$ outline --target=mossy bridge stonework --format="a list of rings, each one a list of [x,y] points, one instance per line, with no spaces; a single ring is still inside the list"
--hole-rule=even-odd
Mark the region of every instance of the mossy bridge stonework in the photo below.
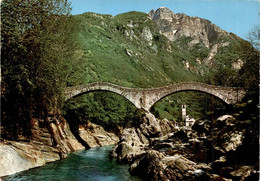
[[[151,107],[157,102],[163,98],[177,92],[186,91],[197,91],[207,93],[219,98],[228,104],[234,104],[240,102],[247,92],[242,88],[233,87],[229,87],[215,86],[197,82],[193,82],[177,83],[167,86],[155,88],[128,88],[105,82],[98,82],[76,86],[70,87],[65,88],[63,93],[66,100],[89,92],[98,91],[107,91],[115,93],[120,95],[126,98],[138,108],[142,108],[149,111]]]

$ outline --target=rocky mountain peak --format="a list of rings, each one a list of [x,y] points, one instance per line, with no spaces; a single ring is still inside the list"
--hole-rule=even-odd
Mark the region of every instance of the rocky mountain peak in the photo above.
[[[221,36],[229,36],[229,33],[228,33],[224,31],[214,24],[207,20],[201,18],[188,16],[184,14],[176,14],[169,9],[165,7],[162,7],[156,10],[157,11],[152,10],[148,13],[151,19],[155,21],[157,23],[160,33],[167,37],[170,41],[174,41],[181,37],[185,36],[186,37],[190,37],[194,40],[191,42],[191,46],[196,44],[202,42],[205,46],[210,47],[210,44],[216,40]]]
[[[169,9],[166,7],[160,7],[160,8],[156,10],[157,11],[151,10],[148,14],[150,15],[151,19],[157,21],[155,20],[164,19],[171,21],[170,20],[177,17],[174,16],[176,16],[174,12],[173,12]]]

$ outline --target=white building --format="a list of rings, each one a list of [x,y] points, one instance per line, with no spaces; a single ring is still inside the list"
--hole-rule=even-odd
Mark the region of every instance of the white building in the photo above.
[[[189,115],[187,115],[185,119],[185,125],[188,127],[190,127],[194,125],[195,121],[195,119],[193,118],[189,118]]]
[[[195,124],[195,119],[193,118],[189,118],[189,115],[186,114],[186,105],[182,105],[182,119],[185,120],[185,125],[187,126],[191,126],[189,127],[193,126],[194,122]]]
[[[182,105],[182,119],[185,120],[186,118],[186,105]]]

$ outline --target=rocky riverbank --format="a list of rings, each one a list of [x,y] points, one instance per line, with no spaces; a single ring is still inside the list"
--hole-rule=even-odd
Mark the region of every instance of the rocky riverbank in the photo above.
[[[117,144],[119,140],[119,137],[113,133],[105,131],[103,127],[99,125],[93,123],[89,123],[86,125],[81,125],[79,128],[79,135],[81,138],[89,148],[104,146]]]
[[[66,158],[67,154],[74,151],[92,147],[108,145],[117,143],[118,139],[116,135],[107,132],[100,126],[90,123],[88,127],[84,126],[80,127],[79,131],[80,133],[81,139],[85,140],[86,144],[83,146],[75,137],[72,133],[68,124],[64,118],[60,116],[55,117],[48,117],[45,121],[42,119],[31,119],[32,134],[29,140],[20,136],[19,141],[13,141],[3,140],[0,144],[0,177],[2,176],[9,175],[32,168],[41,166],[47,163]]]
[[[198,121],[191,127],[176,127],[169,120],[158,120],[150,113],[146,112],[140,122],[136,127],[123,130],[119,143],[111,153],[112,156],[116,157],[119,161],[131,164],[130,173],[133,175],[137,175],[146,180],[237,180],[258,180],[259,173],[258,168],[258,150],[255,144],[257,138],[250,140],[254,136],[250,127],[250,121],[238,121],[231,115],[226,115],[219,118],[215,121]]]

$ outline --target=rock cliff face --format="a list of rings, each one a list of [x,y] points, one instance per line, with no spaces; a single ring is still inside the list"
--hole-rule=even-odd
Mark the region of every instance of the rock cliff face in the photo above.
[[[49,162],[55,161],[66,157],[68,153],[73,151],[85,149],[85,147],[80,144],[71,132],[68,124],[63,117],[48,117],[47,120],[48,124],[43,124],[45,120],[39,119],[31,119],[32,131],[32,135],[30,140],[18,141],[4,141],[0,146],[0,177],[6,175],[14,174],[14,173],[43,165]],[[47,125],[49,126],[42,126]]]
[[[177,128],[169,121],[156,119],[149,113],[145,113],[143,120],[140,124],[134,128],[129,128],[124,130],[119,142],[115,149],[110,153],[120,161],[132,164],[129,171],[133,175],[137,175],[148,180],[233,180],[258,180],[259,171],[258,173],[257,151],[253,152],[247,149],[253,149],[246,140],[251,139],[247,132],[249,124],[244,121],[238,123],[232,115],[226,115],[221,117],[212,123],[211,121],[198,121],[191,127],[185,127]]]
[[[32,136],[29,140],[17,141],[9,141],[5,140],[4,142],[0,143],[0,177],[2,176],[9,175],[32,168],[41,166],[49,162],[52,162],[66,157],[68,153],[78,150],[84,150],[86,145],[88,148],[107,145],[116,144],[119,138],[115,134],[106,132],[102,127],[91,123],[86,127],[82,126],[79,131],[81,138],[85,141],[84,146],[78,141],[72,133],[68,124],[64,118],[59,116],[60,117],[48,117],[45,121],[41,119],[31,119],[32,132]]]
[[[208,20],[196,17],[191,17],[184,14],[176,14],[167,8],[165,7],[161,7],[155,11],[153,10],[149,12],[149,14],[152,20],[154,20],[157,24],[159,28],[161,34],[165,35],[170,41],[174,41],[179,38],[183,36],[189,37],[193,38],[192,44],[196,44],[200,42],[203,42],[208,48],[210,47],[210,43],[214,42],[218,37],[223,36],[228,36],[230,35],[226,32],[222,30],[217,26],[209,21]]]
[[[80,136],[83,141],[85,141],[84,146],[78,141],[72,133],[68,124],[66,120],[63,117],[59,116],[57,117],[48,117],[45,121],[42,119],[35,119],[35,118],[31,120],[32,131],[32,135],[29,140],[17,141],[5,141],[0,143],[0,177],[7,175],[9,175],[32,168],[41,166],[47,163],[59,160],[66,157],[68,153],[79,150],[85,149],[85,145],[88,148],[109,145],[118,143],[119,138],[113,133],[106,132],[101,126],[91,123],[87,126],[81,126],[79,130]]]
[[[79,130],[80,136],[84,143],[84,146],[76,139],[74,135],[71,131],[69,125],[65,119],[60,116],[55,117],[48,117],[46,120],[33,118],[31,121],[31,130],[32,134],[30,139],[20,138],[20,141],[11,141],[5,140],[0,143],[0,177],[7,175],[9,175],[32,168],[41,166],[47,164],[45,163],[56,161],[66,157],[68,153],[79,150],[82,150],[86,148],[89,148],[114,144],[118,142],[119,138],[115,134],[107,132],[101,126],[90,123],[86,126],[87,125],[82,125]]]
[[[193,48],[197,46],[200,47],[206,47],[209,51],[208,56],[202,59],[201,60],[198,56],[196,61],[200,64],[202,63],[209,67],[213,67],[215,63],[215,55],[217,55],[222,47],[228,47],[231,40],[239,41],[242,39],[237,36],[231,33],[226,32],[208,20],[201,18],[197,17],[193,17],[183,14],[176,14],[166,7],[162,7],[156,10],[152,10],[148,13],[151,19],[156,22],[159,33],[163,35],[173,42],[184,42],[185,46],[187,46],[189,50],[193,50]],[[241,69],[241,65],[243,65],[243,61],[240,60],[239,65],[235,64],[232,64],[233,69]],[[189,69],[187,65],[185,66]]]

